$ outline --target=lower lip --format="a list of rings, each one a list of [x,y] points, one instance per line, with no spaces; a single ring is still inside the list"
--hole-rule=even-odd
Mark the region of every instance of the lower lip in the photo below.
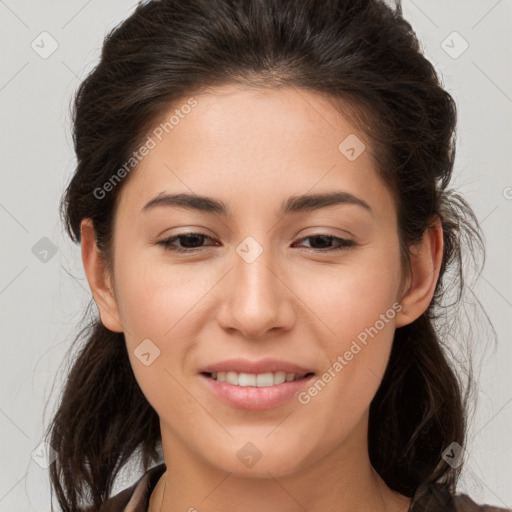
[[[262,387],[233,385],[225,382],[215,380],[201,373],[200,376],[209,388],[214,393],[222,400],[233,407],[247,410],[260,411],[276,407],[285,403],[293,397],[305,387],[314,376],[314,374],[302,379],[271,386]]]

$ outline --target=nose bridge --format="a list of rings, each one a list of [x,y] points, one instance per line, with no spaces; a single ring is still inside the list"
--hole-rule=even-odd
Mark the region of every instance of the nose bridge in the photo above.
[[[259,243],[254,236],[248,236],[236,247],[233,262],[233,269],[229,280],[223,294],[224,302],[221,315],[219,319],[225,328],[234,328],[242,332],[246,337],[258,337],[273,328],[286,326],[292,319],[292,308],[290,302],[290,294],[281,281],[283,278],[279,276],[279,264],[276,260],[272,248]]]

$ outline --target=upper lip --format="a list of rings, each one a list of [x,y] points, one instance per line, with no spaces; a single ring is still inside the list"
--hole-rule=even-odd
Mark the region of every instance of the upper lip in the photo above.
[[[240,358],[235,358],[210,364],[200,369],[200,373],[208,373],[227,372],[231,371],[239,373],[249,373],[253,374],[272,373],[280,371],[288,373],[302,374],[313,373],[312,370],[293,363],[270,358],[267,358],[256,361]]]

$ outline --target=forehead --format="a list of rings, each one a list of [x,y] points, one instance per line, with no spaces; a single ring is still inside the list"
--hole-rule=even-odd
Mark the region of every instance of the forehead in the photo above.
[[[184,193],[214,196],[233,206],[233,211],[245,207],[262,208],[272,198],[280,203],[291,195],[336,189],[364,197],[379,209],[389,207],[390,195],[377,173],[375,159],[366,135],[348,121],[329,99],[318,94],[292,87],[273,89],[258,89],[235,86],[222,86],[202,93],[176,102],[156,122],[148,134],[152,147],[136,168],[121,195],[121,202],[138,205],[140,210],[150,199],[163,192]],[[193,108],[183,106],[192,104]]]

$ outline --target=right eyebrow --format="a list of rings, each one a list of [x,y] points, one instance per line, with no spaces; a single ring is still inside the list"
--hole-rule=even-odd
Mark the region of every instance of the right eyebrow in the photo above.
[[[142,212],[148,211],[158,206],[176,207],[201,211],[209,213],[214,213],[229,216],[229,209],[225,203],[219,200],[208,197],[182,193],[178,194],[167,194],[163,192],[151,200],[143,207]]]

